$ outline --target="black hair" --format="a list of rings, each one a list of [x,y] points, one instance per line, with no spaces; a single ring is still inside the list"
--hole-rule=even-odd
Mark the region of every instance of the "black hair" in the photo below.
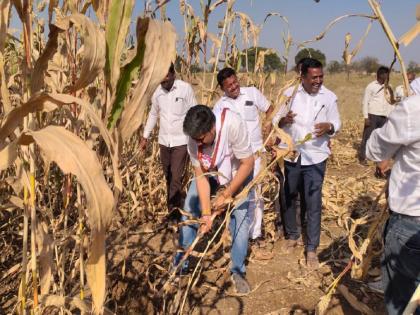
[[[232,75],[236,75],[236,73],[234,69],[227,67],[219,71],[217,75],[217,81],[220,87],[222,87],[224,80],[232,76]]]
[[[175,67],[173,62],[172,62],[169,68],[168,73],[175,74]]]
[[[390,70],[388,67],[384,66],[380,66],[377,71],[377,77],[378,77],[384,74],[389,74]]]
[[[207,106],[203,105],[195,105],[189,109],[185,117],[183,124],[183,130],[185,134],[193,138],[197,138],[200,137],[206,133],[211,131],[215,123],[216,119],[214,114],[211,109]]]
[[[300,72],[299,68],[303,63],[304,62],[308,59],[311,59],[308,57],[304,57],[300,59],[297,63],[295,67],[295,71],[299,73]]]
[[[308,69],[311,68],[323,68],[323,66],[321,62],[316,59],[312,58],[303,58],[302,63],[301,69],[301,73],[302,75],[306,75],[308,73]]]

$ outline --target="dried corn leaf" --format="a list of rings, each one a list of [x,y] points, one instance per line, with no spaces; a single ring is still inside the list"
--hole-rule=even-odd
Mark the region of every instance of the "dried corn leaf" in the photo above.
[[[347,287],[343,285],[338,285],[338,290],[344,297],[354,309],[359,311],[364,314],[370,315],[374,315],[376,313],[371,309],[365,304],[359,301],[359,299],[351,293]]]
[[[88,213],[87,211],[88,220],[91,230],[91,245],[89,249],[89,257],[86,268],[88,284],[91,290],[95,313],[100,314],[103,310],[103,305],[105,298],[106,287],[105,244],[105,231],[111,220],[114,203],[113,195],[103,175],[101,166],[94,151],[90,150],[84,142],[78,137],[64,128],[55,126],[49,126],[38,131],[27,132],[39,146],[42,154],[47,160],[56,162],[60,169],[65,173],[70,173],[76,176],[82,187],[86,196]],[[79,158],[83,155],[83,159]]]
[[[36,236],[36,240],[38,249],[39,265],[39,272],[41,291],[41,295],[48,294],[51,283],[52,277],[52,267],[54,263],[53,258],[53,241],[52,237],[48,233],[48,227],[42,223],[37,225]]]
[[[17,141],[15,140],[9,144],[2,150],[0,152],[0,171],[7,169],[16,159],[17,157]]]
[[[102,30],[87,17],[81,14],[76,13],[68,17],[60,19],[56,22],[56,26],[64,31],[69,29],[74,24],[79,30],[78,34],[82,37],[84,49],[81,58],[81,67],[79,76],[74,85],[69,87],[69,92],[76,91],[85,87],[94,81],[103,70],[105,66],[106,44],[104,31]]]
[[[1,102],[3,105],[4,112],[7,113],[11,110],[10,95],[7,87],[5,70],[4,69],[4,57],[3,53],[4,51],[7,34],[7,30],[9,22],[10,6],[10,0],[4,0],[0,5],[0,90]]]
[[[144,66],[141,71],[139,81],[135,88],[131,99],[126,106],[122,114],[119,126],[122,139],[127,140],[138,128],[143,120],[144,113],[152,95],[160,83],[167,73],[171,63],[174,61],[176,53],[176,33],[172,24],[167,21],[163,23],[155,20],[150,20],[148,30],[146,36],[146,46],[143,64]]]

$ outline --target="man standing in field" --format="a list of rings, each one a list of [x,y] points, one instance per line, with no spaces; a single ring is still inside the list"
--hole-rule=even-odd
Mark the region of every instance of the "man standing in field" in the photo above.
[[[366,154],[369,159],[378,162],[393,159],[394,161],[389,182],[389,191],[388,202],[390,210],[390,216],[384,230],[384,250],[382,258],[382,267],[383,287],[385,291],[385,302],[389,315],[402,314],[410,299],[420,282],[420,159],[420,95],[407,97],[390,114],[387,121],[382,128],[373,131],[367,143]],[[420,310],[418,307],[416,314],[420,314]]]
[[[377,76],[376,80],[369,83],[365,90],[364,97],[363,96],[362,106],[364,121],[364,127],[362,139],[359,152],[359,163],[367,165],[365,151],[366,153],[366,142],[369,138],[372,131],[383,126],[386,121],[388,115],[394,107],[387,101],[385,94],[385,83],[389,81],[389,68],[382,66],[377,69]]]
[[[181,208],[183,203],[182,192],[182,185],[184,173],[188,160],[187,145],[188,137],[183,133],[182,126],[187,110],[197,104],[191,85],[181,80],[176,80],[174,65],[172,63],[167,75],[153,94],[151,109],[144,129],[143,136],[140,142],[140,149],[144,150],[147,144],[148,139],[158,120],[160,125],[158,142],[160,147],[160,157],[163,170],[167,185],[167,203],[170,219],[179,220],[180,214],[177,208]]]
[[[188,111],[183,124],[183,130],[190,138],[188,144],[188,150],[194,170],[195,177],[192,181],[188,191],[184,206],[184,210],[196,218],[200,218],[201,224],[200,233],[207,233],[211,228],[214,219],[217,213],[224,210],[233,197],[238,194],[247,182],[251,179],[254,160],[250,142],[245,124],[237,114],[227,109],[212,111],[209,107],[202,105],[196,105]],[[248,195],[245,195],[231,212],[229,226],[232,240],[231,255],[231,269],[233,285],[238,293],[247,293],[251,290],[245,278],[245,259],[247,254],[249,223],[247,216],[248,208]],[[188,249],[196,237],[198,228],[197,224],[183,225],[180,230],[180,244],[183,250]],[[179,265],[184,253],[179,251],[175,257],[174,266]],[[188,269],[188,264],[183,264],[182,270]],[[212,172],[216,172],[222,175],[208,175]],[[183,215],[183,221],[192,219]],[[212,200],[213,194],[217,195]]]
[[[236,113],[244,120],[250,137],[252,150],[255,153],[263,148],[263,137],[259,115],[261,113],[265,113],[267,118],[273,112],[273,108],[270,103],[262,93],[256,87],[241,87],[235,72],[232,68],[225,68],[218,72],[217,79],[218,83],[225,94],[221,98],[214,106],[215,111],[227,108]],[[258,240],[262,235],[262,223],[264,206],[260,190],[258,186],[251,191],[249,208],[250,224],[250,229],[249,233],[252,240]],[[261,162],[261,157],[255,157],[255,162],[253,175],[255,176],[260,172]],[[265,132],[269,133],[270,129]],[[271,124],[268,126],[271,128]]]
[[[400,85],[396,87],[395,92],[395,96],[397,101],[401,101],[405,98],[404,93],[404,89],[403,85]],[[410,86],[411,85],[411,83],[415,80],[416,74],[413,72],[409,72],[408,71],[407,76]],[[411,86],[410,87],[411,91],[408,92],[414,94],[414,92]]]
[[[316,251],[320,242],[321,223],[322,189],[327,159],[330,154],[329,139],[339,130],[341,123],[337,106],[337,98],[335,94],[323,86],[323,66],[317,59],[308,58],[302,62],[301,71],[301,84],[287,109],[277,112],[274,122],[281,128],[290,135],[295,144],[311,135],[310,139],[301,144],[296,146],[298,155],[294,160],[285,160],[285,190],[286,208],[284,214],[284,219],[286,239],[282,249],[285,253],[289,253],[297,245],[300,235],[296,220],[296,202],[300,184],[303,189],[303,200],[305,205],[307,218],[305,251],[307,266],[312,269],[318,268],[319,263]],[[285,95],[290,98],[293,93],[294,88],[292,87],[285,91]]]

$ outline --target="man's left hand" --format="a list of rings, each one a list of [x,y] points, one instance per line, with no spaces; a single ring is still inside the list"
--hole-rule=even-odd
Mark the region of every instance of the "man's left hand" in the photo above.
[[[226,206],[228,205],[231,200],[231,195],[228,193],[226,189],[216,195],[215,199],[213,200],[212,205],[213,209],[218,210],[222,209]]]
[[[322,122],[324,123],[319,123],[315,124],[315,135],[318,137],[323,136],[323,135],[331,133],[332,128],[332,124],[327,122]]]

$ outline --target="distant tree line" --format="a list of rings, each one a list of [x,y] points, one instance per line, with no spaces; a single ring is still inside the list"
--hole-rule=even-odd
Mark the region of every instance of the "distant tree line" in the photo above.
[[[367,56],[359,60],[352,62],[350,65],[346,66],[344,62],[340,62],[336,60],[333,60],[328,63],[326,68],[329,73],[337,73],[346,71],[364,73],[370,74],[372,73],[376,73],[377,69],[382,65],[379,61],[377,57]],[[420,72],[420,65],[414,61],[410,61],[407,66],[407,71],[412,72]]]

